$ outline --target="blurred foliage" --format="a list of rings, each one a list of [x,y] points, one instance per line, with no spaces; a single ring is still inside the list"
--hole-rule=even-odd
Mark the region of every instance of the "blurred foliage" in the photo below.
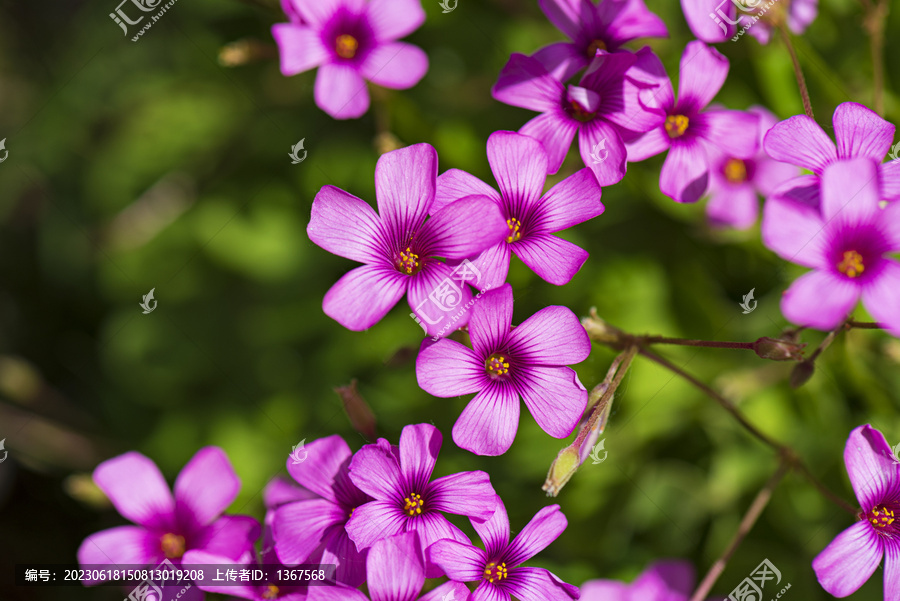
[[[515,444],[502,458],[477,457],[454,446],[449,433],[466,399],[434,399],[416,386],[413,362],[421,331],[401,305],[367,333],[348,332],[323,314],[320,300],[351,264],[312,245],[304,235],[312,198],[327,183],[374,202],[375,136],[389,130],[403,143],[429,142],[438,149],[442,170],[456,166],[492,182],[483,147],[492,130],[519,128],[532,113],[494,102],[489,90],[510,52],[530,52],[561,37],[531,0],[461,0],[456,11],[442,15],[437,1],[426,0],[427,21],[408,40],[424,48],[432,61],[427,77],[411,91],[381,91],[364,119],[334,122],[311,102],[314,71],[286,79],[280,74],[268,28],[284,19],[273,0],[181,0],[135,44],[109,18],[116,0],[63,3],[0,3],[0,130],[10,154],[0,173],[0,428],[11,458],[0,467],[0,599],[26,598],[9,584],[13,562],[70,562],[86,534],[124,523],[85,478],[99,461],[133,448],[153,458],[171,479],[201,445],[220,445],[232,459],[244,488],[230,510],[262,516],[261,491],[297,442],[340,432],[354,449],[367,442],[352,430],[334,388],[355,379],[378,419],[378,434],[396,441],[404,424],[431,421],[446,434],[437,472],[486,469],[507,505],[514,531],[549,501],[540,490],[547,468],[564,442],[547,437],[524,410]],[[702,574],[728,543],[745,509],[777,464],[773,453],[748,435],[717,405],[671,373],[639,357],[618,393],[606,437],[607,462],[584,466],[558,497],[570,528],[535,561],[575,584],[598,577],[631,579],[657,557],[688,557]],[[512,268],[516,323],[548,304],[564,304],[582,316],[594,305],[607,321],[629,332],[743,341],[778,333],[786,324],[778,309],[779,295],[802,270],[785,264],[760,245],[759,233],[712,232],[704,223],[703,207],[677,205],[658,193],[661,156],[631,167],[624,183],[604,190],[605,215],[563,234],[592,255],[571,284],[557,289],[515,261]],[[764,362],[747,352],[665,347],[660,352],[730,396],[763,431],[794,446],[829,487],[852,500],[841,458],[846,436],[857,424],[872,423],[893,443],[900,442],[900,343],[879,332],[853,330],[827,349],[811,382],[794,392],[786,384],[791,365]],[[852,520],[794,475],[787,478],[713,590],[725,596],[765,557],[779,567],[795,600],[826,600],[810,567],[811,559]],[[822,0],[820,16],[797,43],[818,120],[830,132],[833,107],[849,99],[872,105],[871,60],[855,0]],[[778,42],[765,47],[746,37],[719,45],[733,67],[718,102],[735,109],[763,103],[783,119],[802,110],[787,53]],[[651,42],[673,76],[689,34],[677,1],[646,0],[670,27],[671,38]],[[117,589],[46,588],[28,590],[30,600],[122,598]],[[238,39],[252,42],[259,59],[233,69],[218,65],[219,50]],[[601,381],[614,354],[598,347],[577,370],[587,387]],[[898,37],[887,36],[887,83],[900,80]],[[881,570],[853,599],[882,599]],[[301,137],[310,155],[294,166],[285,155]],[[137,302],[154,287],[158,310],[142,316]],[[759,309],[743,316],[737,303],[754,287]],[[577,151],[548,186],[581,167]],[[897,97],[886,93],[887,119],[900,119]],[[900,14],[894,10],[886,31],[900,31]],[[824,335],[809,331],[802,336],[814,346]]]

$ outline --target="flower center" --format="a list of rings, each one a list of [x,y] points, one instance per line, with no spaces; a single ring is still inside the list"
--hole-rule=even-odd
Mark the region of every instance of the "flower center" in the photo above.
[[[510,364],[508,360],[504,355],[498,354],[493,354],[486,360],[485,365],[486,371],[488,375],[495,378],[508,375]]]
[[[484,575],[484,579],[485,579],[492,583],[496,580],[500,581],[508,577],[508,571],[505,562],[498,564],[495,562],[490,562],[485,566]]]
[[[602,50],[606,51],[607,47],[606,43],[600,39],[594,39],[587,48],[586,53],[589,58],[592,58],[596,56],[597,50]]]
[[[880,505],[871,510],[866,517],[876,530],[884,532],[890,526],[895,522],[895,511],[883,505]],[[894,530],[898,527],[893,527],[889,530]]]
[[[522,235],[522,225],[520,221],[516,218],[507,218],[507,223],[509,230],[509,234],[506,240],[509,244],[517,241],[521,239]]]
[[[745,182],[747,178],[747,170],[745,162],[741,159],[731,158],[725,164],[723,168],[724,175],[729,182],[737,184]]]
[[[410,275],[418,272],[421,268],[421,264],[419,260],[419,255],[412,252],[411,246],[407,246],[405,250],[400,252],[397,264],[397,269],[403,273]]]
[[[166,558],[171,559],[181,558],[184,554],[186,549],[185,537],[171,533],[167,533],[161,537],[160,547]]]
[[[359,44],[356,38],[351,35],[343,34],[336,38],[335,47],[336,52],[341,58],[348,59],[354,58],[358,50]]]
[[[595,112],[590,111],[575,100],[569,100],[570,109],[569,114],[575,119],[581,122],[587,122],[593,120],[596,115]]]
[[[413,493],[404,499],[405,501],[404,511],[411,517],[422,514],[424,503],[420,495]]]
[[[666,119],[664,127],[669,137],[673,139],[681,137],[687,130],[689,123],[689,119],[686,115],[669,115]]]
[[[355,508],[351,508],[350,512],[349,513],[349,517],[353,518],[352,517],[354,512],[355,512]]]
[[[262,594],[262,599],[276,599],[279,595],[280,591],[278,586],[271,584],[267,585],[265,590]]]
[[[855,278],[862,274],[865,269],[863,258],[861,254],[854,250],[848,250],[843,252],[843,259],[837,266],[839,271],[851,278]]]

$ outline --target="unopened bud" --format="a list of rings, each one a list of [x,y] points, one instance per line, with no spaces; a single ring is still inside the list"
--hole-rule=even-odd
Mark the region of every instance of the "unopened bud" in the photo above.
[[[597,315],[596,308],[592,308],[590,317],[582,318],[582,325],[592,340],[603,343],[614,343],[619,341],[621,332],[617,329],[611,326]]]
[[[775,339],[767,337],[762,337],[755,341],[752,348],[759,357],[776,361],[801,361],[803,358],[802,352],[807,343],[801,343],[780,339]]]
[[[373,441],[376,437],[376,419],[374,414],[366,401],[359,393],[357,389],[357,380],[353,379],[349,385],[337,387],[333,390],[340,396],[352,426],[356,431],[364,435],[368,439]]]
[[[815,371],[815,366],[814,362],[802,361],[793,368],[790,378],[790,386],[795,389],[798,388],[807,382],[813,375]]]
[[[556,497],[564,486],[571,478],[580,466],[581,462],[578,451],[573,444],[561,450],[549,469],[548,475],[542,489],[547,492],[547,496]]]

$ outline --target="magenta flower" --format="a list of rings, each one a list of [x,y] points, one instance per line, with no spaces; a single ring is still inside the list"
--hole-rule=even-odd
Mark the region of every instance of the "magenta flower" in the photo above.
[[[815,205],[819,204],[819,179],[827,166],[839,160],[866,157],[876,163],[880,198],[887,200],[900,200],[900,162],[882,163],[890,150],[895,131],[894,126],[863,105],[853,102],[844,102],[836,108],[832,118],[837,146],[816,122],[805,115],[797,115],[777,124],[769,130],[764,139],[765,152],[775,160],[795,165],[810,171],[814,174],[801,176],[785,184],[775,195],[789,198],[804,197],[806,202]]]
[[[643,0],[602,0],[598,4],[592,0],[538,0],[541,9],[550,21],[563,33],[570,38],[571,42],[557,42],[539,50],[533,55],[554,77],[564,82],[587,65],[595,56],[598,49],[614,52],[628,42],[641,37],[668,37],[668,31],[662,20],[647,8]]]
[[[827,330],[836,327],[862,298],[867,310],[895,336],[900,336],[900,263],[887,254],[900,251],[900,203],[891,203],[884,209],[880,209],[876,164],[866,157],[832,163],[823,172],[821,210],[785,199],[770,198],[765,205],[762,227],[763,243],[784,259],[814,269],[793,283],[782,298],[781,309],[787,319],[796,324]]]
[[[419,82],[428,69],[428,60],[421,48],[395,40],[410,34],[424,22],[425,15],[419,0],[290,0],[290,9],[285,11],[292,22],[273,25],[272,32],[279,48],[281,72],[288,77],[319,66],[314,93],[316,104],[335,119],[360,118],[369,108],[369,97],[366,80],[387,88],[406,89]]]
[[[442,569],[451,580],[461,582],[479,582],[478,586],[469,598],[473,601],[510,601],[512,595],[521,601],[566,601],[579,598],[579,588],[563,582],[546,569],[520,566],[555,540],[566,529],[567,521],[557,504],[542,508],[510,543],[510,524],[504,505],[498,498],[496,511],[488,521],[471,520],[473,526],[484,544],[484,549],[476,547],[468,541],[440,540],[426,550],[428,558]]]
[[[694,569],[688,561],[664,560],[652,564],[630,585],[619,581],[605,580],[594,580],[584,583],[581,588],[581,601],[689,601],[695,580]]]
[[[711,146],[709,147],[710,165],[709,201],[706,210],[708,219],[715,225],[744,229],[752,227],[757,221],[759,210],[758,194],[767,197],[771,194],[783,183],[799,175],[799,170],[791,165],[773,160],[762,149],[762,140],[766,132],[777,122],[777,118],[765,108],[757,106],[749,108],[749,112],[760,116],[760,149],[754,158],[742,159],[728,155]]]
[[[657,127],[639,138],[628,141],[628,161],[642,161],[668,149],[669,153],[663,165],[660,180],[660,190],[677,202],[696,202],[708,189],[710,164],[707,148],[711,145],[729,156],[741,159],[749,159],[755,156],[759,147],[759,115],[747,112],[720,109],[702,110],[710,103],[725,81],[729,70],[728,60],[717,51],[698,41],[693,41],[687,45],[681,58],[679,93],[677,102],[670,82],[659,59],[651,53],[639,56],[637,73],[646,73],[649,82],[659,84],[657,89],[643,91],[640,96],[642,103],[656,108],[663,116]]]
[[[501,242],[506,236],[507,226],[498,206],[488,198],[466,198],[443,207],[426,220],[434,202],[438,163],[436,151],[429,144],[418,144],[384,154],[379,158],[375,172],[375,186],[380,216],[364,201],[332,186],[324,186],[315,198],[307,231],[312,241],[329,252],[364,264],[345,275],[328,291],[323,302],[324,312],[347,328],[358,331],[374,326],[407,292],[411,310],[428,324],[428,335],[437,335],[454,316],[448,313],[436,315],[431,296],[452,284],[458,305],[472,300],[471,290],[465,285],[456,287],[453,270],[436,258],[465,259]],[[459,328],[469,320],[467,311],[455,324]]]
[[[102,564],[157,565],[166,558],[178,567],[185,553],[190,550],[202,550],[235,560],[252,557],[254,541],[260,536],[259,522],[248,516],[222,516],[223,512],[238,495],[240,483],[225,453],[217,447],[205,447],[197,452],[177,477],[173,495],[155,463],[141,453],[129,452],[101,463],[93,473],[94,482],[104,492],[121,515],[137,525],[111,528],[88,536],[78,549],[78,560],[81,565]]]
[[[275,550],[281,563],[292,566],[303,563],[333,563],[337,565],[336,580],[354,587],[359,586],[365,579],[365,552],[359,552],[348,536],[347,523],[355,509],[373,500],[351,482],[349,470],[352,454],[346,442],[337,434],[306,444],[307,458],[298,464],[291,457],[287,461],[287,469],[294,480],[319,497],[314,499],[291,500],[291,491],[282,487],[269,493],[271,498],[287,501],[274,509],[272,522]],[[293,494],[302,495],[302,489],[295,489]]]
[[[765,12],[781,13],[786,9],[787,13],[786,17],[788,28],[796,35],[801,35],[817,16],[818,10],[818,0],[790,0],[784,7],[780,5],[783,0],[776,0],[776,2],[768,8]],[[768,45],[774,27],[768,19],[761,19],[755,23],[747,31],[756,38],[759,43]],[[744,16],[744,21],[749,21],[751,17],[755,17],[759,12]],[[760,8],[767,6],[763,3]]]
[[[442,434],[430,423],[405,426],[401,434],[399,448],[392,448],[387,440],[379,439],[378,443],[363,446],[350,463],[350,477],[354,484],[376,499],[357,508],[347,524],[347,532],[360,550],[367,549],[380,539],[404,532],[417,531],[421,539],[422,547],[426,548],[439,539],[467,540],[464,534],[444,517],[441,512],[450,513],[485,519],[493,513],[496,496],[486,472],[462,472],[430,481],[442,441]],[[430,566],[428,578],[441,575]]]
[[[779,18],[786,18],[789,29],[797,35],[802,34],[806,28],[817,16],[818,0],[777,0],[773,3],[762,0],[681,0],[682,9],[691,31],[698,39],[708,43],[722,42],[738,34],[746,27],[750,27],[747,31],[756,37],[760,43],[767,44],[770,38],[772,27],[765,16],[766,13],[777,13]]]
[[[519,399],[523,400],[541,428],[555,438],[564,438],[572,432],[586,408],[588,394],[569,365],[584,361],[590,353],[589,337],[575,315],[566,307],[551,306],[538,311],[519,326],[512,328],[513,296],[511,286],[506,284],[485,294],[474,306],[469,330],[474,349],[448,339],[442,339],[433,344],[424,344],[415,364],[419,387],[436,396],[447,398],[477,392],[453,427],[453,440],[458,446],[480,455],[501,455],[509,449],[517,432],[519,417]]]
[[[860,588],[875,572],[884,556],[884,600],[889,601],[900,599],[900,467],[882,433],[868,425],[855,428],[849,436],[844,453],[844,460],[853,489],[862,509],[857,523],[842,532],[814,559],[812,565],[821,586],[830,594],[840,598],[849,596]]]
[[[421,601],[442,601],[446,600],[465,601],[470,593],[464,584],[452,581],[444,583],[419,598],[425,580],[426,568],[422,546],[419,538],[413,531],[396,535],[374,542],[367,559],[368,587],[369,597],[358,590],[343,586],[323,586],[311,587],[309,601],[369,601],[370,597],[374,601],[412,601],[417,598]]]
[[[518,132],[536,138],[542,143],[549,159],[549,173],[556,173],[561,167],[574,137],[578,133],[580,153],[585,165],[592,170],[602,187],[620,182],[626,172],[626,148],[624,142],[660,125],[663,119],[658,112],[644,107],[639,101],[639,92],[656,83],[636,81],[636,61],[647,60],[653,53],[646,47],[635,54],[625,51],[613,53],[599,51],[578,85],[565,87],[534,58],[514,53],[505,66],[492,90],[493,97],[504,103],[542,113],[525,124]]]
[[[467,196],[486,196],[496,203],[505,218],[508,229],[506,238],[471,261],[480,274],[477,284],[480,289],[495,288],[506,281],[512,252],[544,280],[557,285],[567,284],[588,258],[588,253],[579,247],[552,234],[597,216],[604,211],[600,187],[590,169],[584,169],[567,178],[543,195],[547,169],[547,156],[540,142],[531,137],[512,132],[498,131],[490,135],[487,144],[487,157],[500,189],[500,193],[477,178],[461,170],[451,169],[438,177],[435,210]]]

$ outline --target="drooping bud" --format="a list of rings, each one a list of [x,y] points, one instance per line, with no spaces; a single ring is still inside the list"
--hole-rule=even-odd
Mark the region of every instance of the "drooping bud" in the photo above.
[[[795,389],[805,384],[814,375],[815,369],[815,363],[808,361],[800,361],[793,369],[790,378],[790,386]]]
[[[358,432],[362,434],[369,440],[376,440],[376,418],[369,405],[359,393],[357,389],[357,380],[353,379],[349,385],[337,387],[333,390],[341,397],[345,409],[350,420],[352,427]]]
[[[800,343],[782,339],[775,339],[768,337],[762,337],[755,341],[753,345],[753,350],[760,358],[778,361],[802,361],[803,357],[802,350],[806,347],[806,343]]]
[[[590,309],[590,317],[582,318],[582,325],[592,340],[603,343],[614,343],[619,342],[621,331],[610,325],[597,315],[596,308]]]

